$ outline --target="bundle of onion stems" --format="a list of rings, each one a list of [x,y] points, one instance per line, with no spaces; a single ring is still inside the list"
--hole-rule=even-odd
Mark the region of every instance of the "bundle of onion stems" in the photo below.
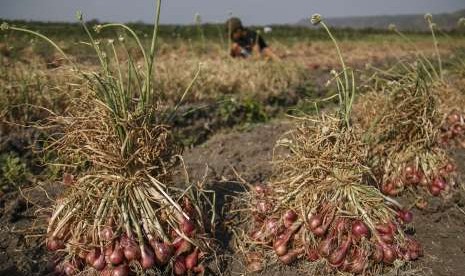
[[[370,145],[370,158],[375,174],[379,179],[383,193],[393,196],[403,193],[413,198],[419,203],[423,204],[425,194],[420,191],[429,193],[434,196],[438,196],[445,190],[450,188],[448,184],[453,184],[453,174],[455,167],[445,151],[439,146],[438,137],[442,117],[439,113],[437,103],[429,85],[419,75],[412,79],[405,79],[397,81],[390,86],[391,90],[383,108],[375,110],[374,122],[367,127],[368,131],[366,137]]]
[[[404,233],[403,228],[412,218],[412,213],[403,210],[400,204],[380,192],[375,186],[370,184],[371,174],[368,164],[368,146],[362,142],[360,130],[351,124],[350,114],[356,88],[353,73],[345,65],[336,42],[328,28],[319,15],[314,15],[312,19],[313,23],[322,25],[327,31],[334,42],[341,60],[343,71],[334,78],[338,86],[339,108],[335,116],[323,115],[315,117],[305,116],[299,119],[299,125],[288,133],[277,145],[287,150],[288,154],[275,159],[274,175],[269,184],[256,186],[244,195],[239,198],[241,225],[248,225],[247,229],[235,229],[237,246],[244,254],[248,269],[252,271],[260,271],[269,263],[278,262],[288,265],[299,259],[307,260],[311,265],[305,267],[310,275],[323,268],[324,274],[345,272],[355,274],[378,275],[392,269],[394,262],[397,268],[408,261],[416,259],[422,255],[422,249],[419,243]]]
[[[101,66],[100,72],[84,72],[53,41],[38,33],[2,23],[2,29],[29,33],[47,41],[58,50],[87,85],[90,91],[89,95],[75,101],[64,115],[53,115],[47,127],[60,130],[51,136],[47,150],[57,152],[68,168],[80,168],[72,174],[64,173],[63,182],[68,188],[63,197],[57,200],[49,219],[45,246],[51,251],[56,252],[53,264],[57,274],[73,275],[78,273],[107,275],[150,274],[171,274],[180,275],[204,272],[202,260],[206,258],[214,245],[209,235],[214,217],[211,212],[213,198],[199,185],[190,185],[186,177],[187,188],[176,184],[173,177],[177,166],[182,160],[180,156],[182,149],[173,136],[168,123],[173,110],[163,106],[153,86],[152,76],[161,0],[158,4],[153,34],[149,52],[145,49],[135,32],[124,24],[97,25],[96,31],[113,28],[121,29],[136,42],[143,57],[144,67],[139,69],[125,45],[125,37],[108,41],[107,45],[95,39],[83,21],[82,14],[78,13],[78,17],[90,39],[89,45],[95,50]],[[127,60],[122,62],[118,55],[117,46],[127,51]]]
[[[441,66],[437,66],[419,51],[413,63],[401,61],[394,67],[386,71],[376,69],[376,85],[373,91],[361,97],[355,107],[362,128],[366,130],[364,137],[370,146],[370,164],[384,194],[392,196],[403,194],[412,199],[420,207],[424,207],[426,202],[425,197],[429,194],[437,196],[450,189],[453,184],[455,167],[440,143],[440,133],[442,122],[445,116],[439,95],[445,86],[442,76]],[[397,33],[407,40],[405,36],[394,28]],[[375,119],[367,121],[367,117]]]

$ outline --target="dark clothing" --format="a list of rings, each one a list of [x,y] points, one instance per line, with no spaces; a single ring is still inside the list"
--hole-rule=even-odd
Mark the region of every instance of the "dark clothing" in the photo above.
[[[264,48],[268,47],[266,43],[263,38],[254,31],[248,29],[244,29],[243,32],[244,32],[239,39],[233,39],[233,42],[237,43],[242,49],[241,54],[242,57],[246,57],[252,54],[253,48],[255,45],[259,45],[259,49],[261,52]]]

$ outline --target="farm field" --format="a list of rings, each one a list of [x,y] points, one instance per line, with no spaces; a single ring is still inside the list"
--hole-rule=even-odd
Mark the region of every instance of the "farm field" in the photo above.
[[[332,42],[321,29],[274,27],[273,32],[263,35],[280,59],[272,62],[258,58],[230,59],[227,49],[227,37],[221,26],[206,25],[201,33],[196,26],[161,26],[153,72],[153,88],[160,101],[158,108],[170,111],[175,106],[180,106],[169,116],[174,139],[179,147],[190,183],[202,183],[202,188],[216,192],[215,202],[216,225],[214,238],[218,241],[214,258],[206,258],[206,275],[243,275],[248,273],[248,265],[236,248],[236,237],[229,227],[234,224],[233,210],[227,208],[249,188],[275,181],[274,167],[276,155],[289,156],[275,148],[276,143],[295,129],[300,115],[330,114],[339,108],[332,70],[342,70]],[[78,176],[88,169],[90,160],[74,160],[69,167],[57,166],[67,160],[49,149],[53,147],[50,137],[62,137],[66,131],[58,126],[71,114],[77,117],[89,111],[95,121],[100,117],[81,102],[91,102],[93,91],[88,79],[83,77],[48,43],[27,34],[9,31],[0,33],[0,275],[51,275],[55,267],[45,241],[48,222],[56,199],[65,197],[71,188],[64,177],[69,174]],[[353,111],[353,124],[368,134],[370,124],[385,105],[377,100],[386,98],[392,81],[403,82],[393,69],[400,64],[416,64],[407,68],[420,68],[418,60],[428,59],[434,64],[426,72],[435,72],[437,55],[442,56],[441,81],[427,82],[438,104],[431,113],[441,126],[431,132],[439,138],[450,114],[461,114],[459,121],[464,131],[465,93],[465,33],[460,30],[439,34],[437,51],[430,33],[404,33],[408,40],[389,30],[333,30],[346,64],[353,69],[357,86]],[[465,133],[460,132],[456,144],[442,147],[444,153],[455,165],[451,189],[434,198],[426,192],[427,205],[419,208],[417,202],[412,203],[410,194],[388,194],[413,211],[413,220],[404,230],[423,245],[423,256],[406,264],[394,261],[395,270],[381,270],[387,275],[465,275]],[[90,72],[100,72],[101,66],[95,53],[82,43],[88,40],[78,24],[53,24],[10,22],[11,26],[20,26],[39,31],[55,42],[76,66]],[[132,70],[144,70],[144,57],[126,33],[105,30],[95,35],[109,56],[112,45],[124,41],[127,48],[116,48],[114,53],[127,63],[129,55],[134,69],[121,68],[124,76]],[[287,267],[272,261],[261,270],[250,275],[329,275],[330,271],[312,266],[301,260]],[[136,33],[142,38],[141,44],[150,48],[151,26],[135,25]],[[183,172],[178,163],[172,178],[182,184]],[[83,120],[74,132],[91,126]]]

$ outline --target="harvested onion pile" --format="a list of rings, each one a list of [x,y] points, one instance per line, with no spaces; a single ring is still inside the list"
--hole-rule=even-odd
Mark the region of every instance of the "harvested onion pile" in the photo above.
[[[176,163],[174,156],[180,152],[168,128],[162,125],[154,126],[151,130],[133,128],[133,133],[137,138],[132,146],[136,149],[131,156],[122,155],[117,136],[110,131],[111,127],[105,123],[111,118],[104,109],[81,103],[79,109],[96,110],[85,116],[74,116],[55,118],[54,122],[61,122],[65,134],[55,142],[55,146],[60,155],[75,159],[79,157],[91,162],[91,168],[75,178],[66,173],[63,181],[69,188],[64,197],[57,202],[49,222],[46,245],[49,250],[57,253],[55,261],[56,272],[72,275],[80,271],[97,271],[104,275],[128,275],[131,270],[139,273],[153,271],[172,271],[175,276],[204,271],[200,260],[211,250],[212,244],[207,235],[206,223],[209,223],[203,212],[206,208],[197,202],[208,200],[195,185],[186,191],[173,185],[173,167]]]
[[[422,249],[419,243],[403,232],[404,225],[412,220],[412,213],[399,209],[396,202],[382,195],[377,188],[367,183],[370,172],[365,165],[368,155],[368,149],[360,140],[360,133],[352,128],[341,128],[342,122],[338,119],[327,117],[317,119],[301,118],[302,124],[291,132],[289,136],[277,143],[289,150],[289,155],[277,161],[273,180],[269,185],[256,187],[242,199],[249,209],[251,228],[238,238],[239,248],[243,249],[248,263],[248,270],[255,271],[263,269],[265,261],[273,260],[288,265],[299,259],[305,260],[319,267],[325,267],[356,274],[362,273],[375,275],[384,271],[397,260],[401,262],[414,260],[422,255]]]
[[[213,249],[213,242],[208,233],[214,221],[207,217],[213,206],[211,199],[202,189],[201,185],[186,184],[190,187],[183,189],[173,180],[182,150],[170,131],[169,120],[176,109],[164,106],[154,86],[153,73],[161,0],[158,0],[150,50],[145,49],[136,33],[126,25],[118,24],[96,25],[94,31],[116,28],[123,32],[117,40],[111,39],[104,43],[95,39],[84,22],[81,13],[76,14],[89,38],[87,45],[93,48],[100,63],[99,72],[85,72],[70,59],[57,44],[41,34],[4,23],[0,29],[29,33],[47,41],[67,60],[89,89],[84,98],[75,100],[64,115],[52,114],[48,127],[59,130],[56,134],[51,135],[47,151],[54,150],[65,164],[64,169],[73,171],[77,177],[65,173],[63,181],[69,188],[61,199],[53,206],[47,231],[46,247],[56,253],[52,264],[57,274],[73,275],[81,272],[93,274],[123,276],[131,273],[144,274],[170,274],[179,275],[203,273],[204,269],[202,262]],[[136,67],[137,59],[127,49],[125,35],[134,40],[143,58],[143,67]],[[127,53],[123,58],[119,56],[117,47]]]
[[[368,114],[372,114],[374,121],[367,125],[365,120],[359,120],[367,133],[365,137],[370,145],[370,155],[371,165],[380,185],[381,190],[385,195],[395,196],[403,193],[415,200],[419,207],[424,206],[425,198],[428,194],[438,196],[454,185],[454,176],[455,166],[446,153],[440,146],[438,142],[442,115],[439,111],[438,100],[433,93],[434,85],[424,77],[421,68],[416,68],[412,66],[411,71],[394,80],[386,81],[386,95],[381,95],[378,101],[371,92],[368,97],[359,99],[362,106],[369,109]],[[383,104],[377,102],[382,100]]]
[[[421,245],[403,232],[403,224],[411,222],[412,214],[404,209],[395,201],[385,196],[374,186],[370,185],[371,171],[366,165],[368,161],[368,146],[362,142],[360,130],[351,125],[351,111],[356,90],[354,72],[346,67],[337,43],[321,16],[317,14],[312,17],[312,24],[321,24],[334,42],[342,67],[342,72],[332,74],[337,85],[339,107],[335,117],[328,116],[308,117],[299,118],[303,122],[277,143],[288,150],[288,154],[275,161],[274,177],[268,186],[258,186],[239,199],[243,201],[239,206],[245,205],[245,220],[250,227],[236,235],[237,247],[244,252],[249,271],[260,271],[269,260],[288,265],[299,259],[305,259],[313,265],[306,266],[307,270],[324,268],[327,275],[328,268],[338,273],[342,271],[354,274],[364,274],[377,275],[391,268],[392,263],[396,262],[396,268],[406,261],[414,260],[423,255]]]

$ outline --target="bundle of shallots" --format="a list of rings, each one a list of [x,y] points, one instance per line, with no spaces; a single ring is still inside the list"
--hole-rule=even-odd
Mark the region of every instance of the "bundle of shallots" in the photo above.
[[[111,39],[104,43],[94,38],[78,12],[78,18],[89,37],[88,45],[94,49],[101,68],[96,72],[87,72],[79,67],[58,45],[43,35],[23,28],[2,24],[2,29],[25,32],[43,39],[56,48],[71,65],[89,92],[73,102],[64,115],[52,114],[47,126],[58,131],[50,136],[46,150],[55,152],[65,164],[64,168],[74,174],[65,174],[63,181],[68,187],[62,198],[56,201],[50,216],[46,237],[46,245],[49,250],[56,253],[52,263],[57,274],[71,275],[83,272],[104,275],[128,275],[131,271],[138,274],[168,274],[181,275],[204,272],[203,261],[212,250],[212,240],[209,236],[209,229],[213,222],[208,219],[213,204],[209,196],[203,192],[202,186],[176,182],[174,178],[182,149],[170,130],[170,119],[175,109],[164,106],[153,80],[154,60],[161,0],[158,0],[153,34],[149,50],[145,49],[136,33],[124,24],[108,24],[94,26],[97,33],[104,29],[117,28],[123,32],[118,39]],[[142,52],[142,61],[130,54],[125,44],[128,38],[134,40],[138,51]],[[140,68],[137,63],[144,64]]]
[[[278,148],[284,148],[285,153],[277,156],[274,161],[275,166],[273,176],[269,184],[256,186],[239,199],[239,204],[245,212],[240,212],[247,223],[246,229],[240,228],[236,230],[236,240],[238,248],[244,253],[248,269],[252,271],[264,270],[265,265],[276,262],[288,265],[298,260],[305,260],[309,263],[304,267],[308,270],[323,268],[326,272],[378,275],[394,267],[399,267],[404,263],[419,258],[423,253],[420,244],[404,232],[404,225],[412,221],[412,214],[394,200],[382,194],[372,182],[373,178],[369,166],[369,146],[363,142],[361,130],[351,124],[351,115],[352,105],[356,90],[353,72],[345,65],[338,46],[330,31],[319,15],[313,15],[312,22],[323,26],[334,41],[342,66],[342,72],[332,72],[338,89],[339,107],[335,116],[319,115],[315,117],[307,116],[299,118],[300,123],[278,142]]]

